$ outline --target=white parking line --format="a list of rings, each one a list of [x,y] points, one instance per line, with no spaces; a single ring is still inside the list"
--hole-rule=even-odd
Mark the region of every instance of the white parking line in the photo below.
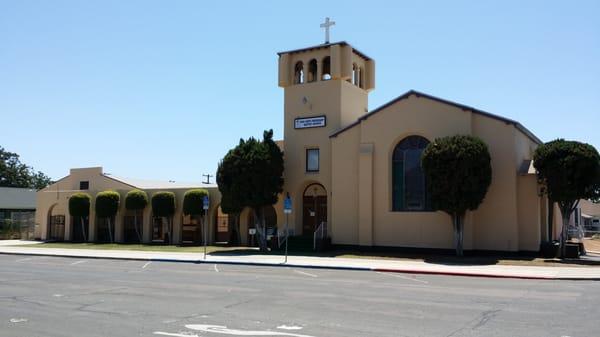
[[[294,269],[293,271],[299,274],[300,274],[316,278],[317,277],[318,277],[317,275],[301,271],[297,270]]]
[[[69,265],[75,265],[87,262],[86,260],[80,260],[75,262],[74,262]]]
[[[219,270],[217,267],[217,264],[214,264],[214,268],[215,272],[217,272],[218,274]]]
[[[149,261],[145,263],[142,267],[142,269],[144,269],[153,262],[151,261]]]
[[[28,258],[24,258],[16,260],[14,261],[17,262],[22,262],[29,261],[33,259],[32,257]]]
[[[408,277],[392,273],[386,272],[376,272],[379,274],[385,275],[402,279],[418,282],[426,284],[430,283],[429,282],[411,277]]]

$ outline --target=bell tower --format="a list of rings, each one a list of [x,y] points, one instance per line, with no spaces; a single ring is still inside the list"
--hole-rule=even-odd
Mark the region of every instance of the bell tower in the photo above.
[[[294,229],[296,234],[310,234],[318,225],[331,219],[330,207],[331,191],[331,144],[329,136],[336,131],[349,125],[368,112],[368,93],[375,88],[375,66],[373,60],[343,41],[332,43],[327,42],[323,44],[279,53],[278,85],[284,89],[284,154],[285,158],[284,191],[289,192],[294,202],[293,212],[290,218],[290,228]],[[327,29],[334,23],[327,20],[323,27]]]

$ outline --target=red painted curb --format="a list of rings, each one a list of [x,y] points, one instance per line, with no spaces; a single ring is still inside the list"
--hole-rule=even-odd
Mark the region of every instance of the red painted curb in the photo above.
[[[396,269],[376,268],[371,270],[378,272],[401,273],[415,274],[438,275],[470,277],[502,278],[522,279],[541,280],[598,280],[592,278],[588,279],[576,278],[544,277],[545,276],[522,276],[514,275],[492,274],[477,273],[459,272],[433,271],[425,270],[403,269]]]

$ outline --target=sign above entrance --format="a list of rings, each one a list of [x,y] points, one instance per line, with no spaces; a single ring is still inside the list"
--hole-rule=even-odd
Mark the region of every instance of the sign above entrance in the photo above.
[[[294,128],[297,129],[311,128],[320,127],[325,127],[326,125],[326,116],[322,115],[324,116],[318,116],[302,118],[296,118],[294,121]]]

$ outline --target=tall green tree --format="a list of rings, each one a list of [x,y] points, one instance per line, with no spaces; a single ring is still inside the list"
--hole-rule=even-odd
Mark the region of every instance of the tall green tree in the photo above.
[[[20,158],[18,154],[7,151],[2,147],[0,145],[0,187],[15,187],[41,189],[51,184],[52,182],[50,178],[41,172],[35,170],[31,167],[20,162]]]
[[[91,200],[91,196],[89,194],[80,192],[81,193],[76,193],[70,196],[68,205],[69,209],[69,213],[72,217],[80,219],[81,232],[83,237],[84,242],[87,242],[87,235],[84,224],[85,219],[89,217]]]
[[[266,239],[266,228],[264,210],[266,206],[275,204],[278,198],[278,194],[282,192],[283,182],[283,154],[273,139],[273,130],[264,131],[262,142],[252,137],[246,140],[241,139],[239,143],[234,149],[230,150],[221,162],[217,174],[217,181],[227,208],[233,211],[240,210],[244,207],[250,207],[259,223],[256,227],[260,249],[263,251],[267,250]]]
[[[108,223],[108,231],[110,242],[114,242],[112,230],[112,219],[117,213],[119,207],[120,201],[120,194],[115,191],[104,191],[100,192],[96,195],[95,210],[97,216],[106,219]]]
[[[216,176],[218,188],[221,194],[221,208],[224,213],[228,214],[231,219],[229,223],[235,235],[237,243],[241,241],[239,226],[240,214],[245,206],[243,203],[243,198],[237,196],[240,196],[239,186],[236,181],[240,173],[243,168],[242,147],[238,146],[231,149],[219,163]]]
[[[568,237],[568,226],[571,215],[578,205],[580,199],[600,199],[600,156],[597,150],[591,145],[575,141],[569,141],[562,139],[558,139],[539,146],[534,153],[534,166],[537,171],[538,179],[545,184],[549,200],[558,204],[562,216],[561,255],[565,256],[566,248],[565,244]]]
[[[148,198],[147,193],[141,190],[137,189],[133,189],[126,194],[125,202],[125,206],[128,211],[134,212],[134,228],[136,232],[139,242],[142,242],[142,238],[139,229],[138,221],[137,216],[138,212],[143,211],[147,207],[148,203]]]
[[[172,222],[176,207],[176,203],[175,194],[171,192],[156,192],[152,197],[151,201],[152,205],[152,210],[155,216],[165,218],[167,219],[167,243],[172,243]]]
[[[491,159],[487,146],[483,141],[475,137],[467,135],[458,135],[454,136],[435,139],[424,151],[422,157],[422,165],[426,178],[427,186],[433,209],[447,212],[452,218],[454,229],[454,238],[456,253],[459,257],[463,255],[464,219],[467,211],[477,209],[483,200],[491,183],[492,176]]]

